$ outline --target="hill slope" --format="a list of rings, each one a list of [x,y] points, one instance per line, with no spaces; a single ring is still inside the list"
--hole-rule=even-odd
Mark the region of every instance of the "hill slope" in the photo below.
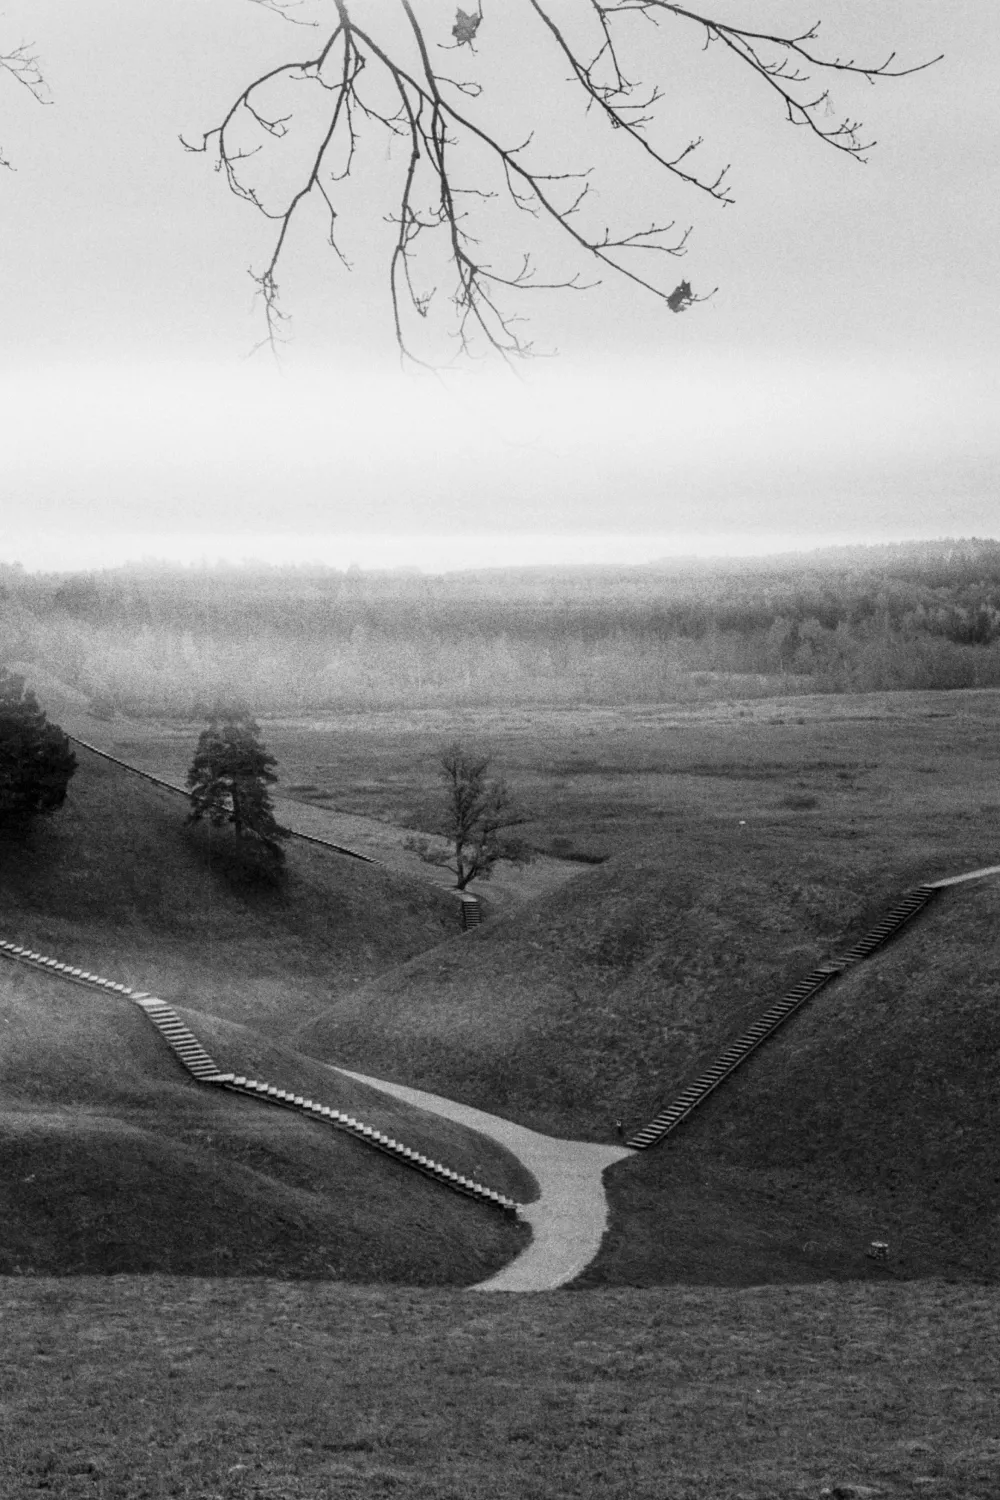
[[[1000,880],[943,892],[922,918],[886,949],[816,997],[664,1144],[611,1170],[612,1230],[598,1259],[583,1277],[587,1284],[654,1284],[670,1280],[741,1284],[885,1274],[864,1257],[871,1239],[889,1242],[893,1275],[1000,1278],[1000,977],[996,965]]]
[[[188,1077],[136,1007],[121,999],[80,989],[7,963],[0,972],[0,1025],[5,1045],[0,1056],[1,1272],[168,1271],[201,1274],[301,1275],[428,1284],[472,1281],[495,1270],[515,1253],[523,1232],[486,1207],[469,1203],[344,1135],[280,1109],[198,1085]],[[530,1180],[500,1148],[473,1132],[410,1108],[238,1027],[192,1013],[182,1013],[221,1063],[303,1089],[471,1175],[522,1198],[531,1194]]]
[[[138,1010],[127,1002],[5,963],[0,966],[0,1148],[3,1229],[0,1268],[45,1271],[173,1270],[188,1273],[306,1275],[433,1284],[475,1281],[515,1255],[525,1233],[492,1210],[463,1199],[341,1134],[281,1110],[201,1087],[188,1078]],[[288,888],[278,893],[245,885],[225,860],[232,836],[184,824],[184,802],[83,752],[65,810],[24,837],[0,841],[0,892],[5,936],[169,999],[197,1001],[201,1013],[181,1013],[225,1069],[261,1077],[349,1111],[452,1167],[524,1201],[533,1195],[532,1181],[504,1151],[475,1133],[397,1103],[279,1045],[274,1038],[383,967],[458,933],[454,905],[441,891],[300,846],[290,848]]]
[[[289,845],[287,887],[277,893],[245,882],[234,867],[232,832],[186,823],[186,802],[82,750],[65,809],[47,821],[38,820],[25,841],[0,841],[0,898],[4,934],[78,964],[98,963],[121,981],[282,1035],[328,1003],[332,995],[458,933],[455,901],[436,888],[297,843]]]
[[[629,1129],[655,1114],[674,1083],[711,1058],[728,1038],[837,946],[866,930],[901,891],[925,876],[926,867],[892,868],[883,854],[841,841],[818,851],[789,826],[740,828],[730,820],[702,818],[674,824],[526,911],[491,923],[450,948],[425,953],[334,1000],[325,1014],[304,1024],[295,1037],[302,1050],[435,1091],[516,1117],[520,1123],[551,1133],[613,1141],[616,1118]]]
[[[614,1233],[584,1280],[646,1284],[674,1280],[754,1282],[879,1274],[863,1254],[873,1238],[892,1242],[896,1273],[998,1276],[1000,1021],[994,953],[1000,882],[949,891],[881,955],[819,996],[670,1143],[611,1170]],[[871,926],[899,893],[931,873],[926,864],[891,870],[881,854],[845,841],[816,851],[776,828],[751,830],[746,837],[705,820],[687,836],[655,842],[584,877],[522,919],[493,923],[453,949],[420,956],[341,1001],[299,1033],[302,1049],[366,1070],[377,1048],[383,1072],[511,1116],[547,1132],[612,1141],[617,1118],[629,1129],[652,1117],[767,1005],[824,957],[841,950]]]

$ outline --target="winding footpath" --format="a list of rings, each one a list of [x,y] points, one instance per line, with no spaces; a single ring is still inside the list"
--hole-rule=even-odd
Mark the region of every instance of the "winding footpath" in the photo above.
[[[627,1148],[574,1141],[546,1136],[471,1106],[402,1085],[390,1083],[342,1068],[333,1069],[396,1098],[485,1134],[512,1152],[537,1180],[540,1197],[533,1203],[518,1206],[518,1219],[531,1224],[532,1240],[522,1253],[495,1275],[469,1289],[479,1291],[535,1292],[554,1289],[574,1280],[597,1255],[608,1223],[608,1208],[602,1173],[614,1163],[637,1154]]]

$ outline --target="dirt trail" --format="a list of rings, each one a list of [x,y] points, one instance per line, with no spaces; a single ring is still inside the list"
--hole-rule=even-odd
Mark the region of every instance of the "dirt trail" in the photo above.
[[[383,1081],[345,1069],[335,1070],[415,1105],[481,1132],[509,1149],[535,1177],[541,1191],[538,1200],[521,1208],[518,1215],[532,1226],[533,1235],[529,1246],[503,1270],[469,1290],[527,1292],[551,1290],[574,1280],[597,1255],[607,1226],[608,1210],[602,1175],[607,1166],[636,1154],[626,1148],[551,1138],[481,1110],[422,1091]]]

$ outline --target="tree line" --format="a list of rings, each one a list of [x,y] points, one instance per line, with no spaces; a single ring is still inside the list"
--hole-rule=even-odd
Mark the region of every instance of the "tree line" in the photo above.
[[[0,568],[0,645],[8,662],[41,668],[81,694],[98,716],[163,714],[197,720],[216,702],[245,696],[262,713],[485,704],[662,701],[793,693],[1000,686],[1000,543],[971,541],[840,550],[800,558],[673,563],[639,568],[529,569],[439,576],[260,568],[125,570],[56,576]]]
[[[1000,542],[982,541],[843,549],[786,559],[687,561],[638,567],[523,569],[431,575],[397,572],[266,567],[137,570],[127,568],[66,575],[26,574],[15,567],[0,567],[0,607],[8,629],[34,621],[71,620],[99,629],[163,629],[224,638],[249,628],[289,641],[317,635],[345,640],[361,629],[391,636],[488,637],[501,631],[518,641],[552,638],[608,639],[625,632],[639,637],[700,639],[712,632],[754,635],[783,620],[794,630],[810,620],[827,630],[864,625],[873,620],[967,644],[986,644],[1000,637]]]

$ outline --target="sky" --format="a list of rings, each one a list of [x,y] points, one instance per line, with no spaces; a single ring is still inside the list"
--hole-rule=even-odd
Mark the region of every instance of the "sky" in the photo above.
[[[575,112],[563,65],[522,0],[486,0],[476,54],[434,51],[445,72],[482,81],[483,98],[463,106],[513,144],[533,130],[532,160],[557,173],[591,167],[588,222],[692,224],[686,255],[665,269],[714,297],[678,316],[640,289],[607,276],[590,291],[530,292],[520,302],[541,355],[511,374],[495,360],[434,374],[399,368],[385,274],[393,231],[386,192],[405,157],[374,122],[361,120],[351,178],[331,186],[347,270],[325,241],[324,216],[308,202],[292,225],[279,276],[289,338],[277,359],[260,350],[261,309],[246,271],[265,262],[275,225],[230,195],[208,156],[185,152],[261,71],[313,52],[323,30],[290,23],[250,0],[170,0],[131,6],[103,0],[4,0],[0,53],[27,41],[40,56],[52,102],[42,107],[0,75],[0,147],[16,170],[0,173],[5,312],[0,355],[0,559],[35,568],[97,567],[147,557],[443,567],[540,561],[634,561],[677,553],[763,552],[835,542],[1000,534],[997,486],[1000,213],[995,150],[1000,124],[1000,36],[989,0],[885,0],[878,7],[814,0],[831,52],[914,64],[944,52],[935,68],[875,86],[837,76],[830,85],[835,112],[860,117],[877,143],[864,167],[787,125],[767,88],[674,21],[639,37],[634,66],[663,92],[660,142],[675,151],[697,135],[706,166],[731,162],[732,206],[650,176],[600,122]],[[510,269],[530,241],[544,280],[593,271],[528,215],[501,216],[496,200],[468,199],[492,234],[493,264]],[[287,143],[248,165],[269,208],[280,205],[319,119],[311,90],[297,82],[267,106],[297,111]],[[766,30],[803,21],[799,0],[718,0],[714,14]],[[353,0],[383,45],[408,46],[397,0]],[[455,9],[443,0],[419,0],[430,39],[447,43]],[[584,0],[554,0],[550,10],[575,36]],[[329,22],[333,0],[303,0],[294,20]],[[465,183],[487,183],[478,158],[465,153]]]

